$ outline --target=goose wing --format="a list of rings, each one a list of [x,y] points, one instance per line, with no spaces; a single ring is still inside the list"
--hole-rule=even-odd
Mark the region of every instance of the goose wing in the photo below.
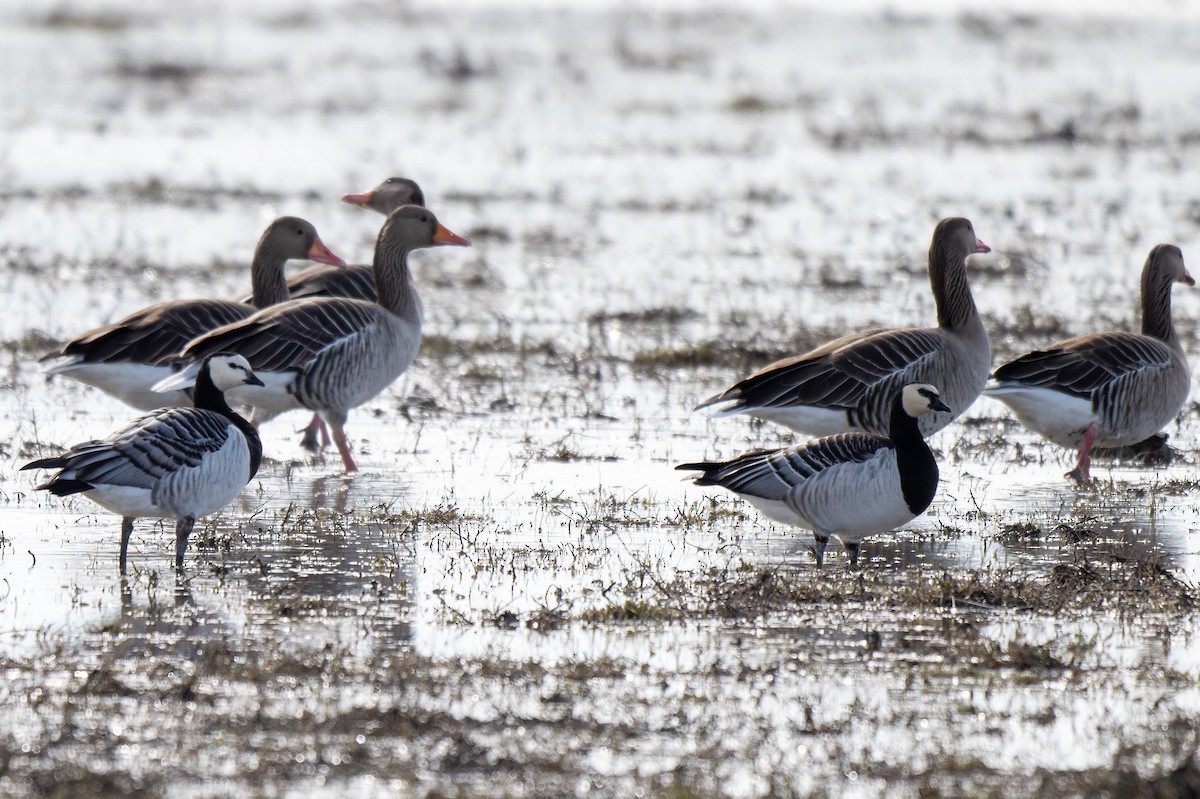
[[[373,303],[341,298],[314,298],[305,300],[291,301],[267,308],[242,321],[217,329],[190,342],[183,352],[184,359],[200,362],[206,356],[222,352],[234,352],[245,356],[255,371],[278,372],[301,368],[319,354],[347,339],[361,334],[378,322],[380,313],[386,313]]]
[[[704,462],[681,464],[675,469],[703,472],[693,480],[698,485],[718,485],[740,494],[771,500],[781,500],[791,491],[805,481],[833,466],[848,463],[867,462],[884,450],[895,448],[889,439],[867,433],[845,433],[819,439],[802,445],[778,449],[752,451],[726,462]]]
[[[254,311],[239,303],[207,299],[203,300],[179,300],[147,307],[113,323],[86,332],[66,344],[60,352],[46,356],[43,360],[65,356],[76,356],[89,363],[128,361],[139,363],[154,363],[179,353],[190,340],[216,328],[247,318]]]
[[[912,328],[871,332],[843,337],[806,354],[774,363],[738,383],[726,391],[703,402],[698,408],[733,400],[734,407],[755,408],[801,405],[848,408],[857,406],[866,392],[880,382],[901,380],[904,374],[943,351],[944,340],[937,330]]]
[[[301,270],[288,278],[287,285],[290,299],[294,300],[321,297],[335,297],[364,300],[375,303],[377,296],[375,289],[373,266],[361,264],[339,267],[318,264]],[[252,295],[246,294],[239,299],[240,303],[249,304],[252,300]]]
[[[1169,346],[1155,338],[1137,334],[1116,332],[1085,335],[1063,341],[1045,350],[1030,352],[999,367],[992,376],[1001,384],[1016,383],[1026,386],[1052,389],[1083,398],[1090,398],[1094,392],[1126,376],[1139,371],[1166,368],[1172,364],[1172,351]]]
[[[228,419],[215,412],[193,408],[171,408],[144,415],[106,440],[95,440],[78,444],[62,455],[33,461],[21,468],[58,468],[61,472],[39,487],[63,494],[87,490],[98,485],[112,485],[151,489],[162,479],[182,468],[198,466],[205,456],[221,450],[230,439],[232,426]]]
[[[293,300],[314,297],[341,297],[375,302],[377,297],[375,288],[373,267],[369,265],[353,265],[345,268],[318,266],[307,268],[296,274],[288,280],[288,289]]]

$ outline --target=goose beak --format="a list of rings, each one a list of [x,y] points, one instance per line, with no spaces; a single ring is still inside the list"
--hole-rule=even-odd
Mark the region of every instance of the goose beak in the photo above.
[[[261,379],[257,375],[252,372],[247,374],[245,381],[245,385],[250,385],[262,387],[265,385]]]
[[[929,408],[934,411],[951,412],[951,408],[939,397],[932,399]]]
[[[989,253],[991,252],[991,248],[982,241],[977,239],[974,252],[978,254]]]
[[[1195,280],[1186,269],[1183,272],[1183,273],[1178,282],[1184,283],[1189,286],[1195,286],[1196,282]]]
[[[372,198],[372,191],[367,192],[348,194],[343,197],[341,201],[354,205],[365,208]]]
[[[345,267],[347,263],[327,248],[319,238],[315,238],[307,253],[307,257],[311,260],[339,267]]]
[[[469,240],[450,231],[439,223],[432,240],[437,245],[466,246],[470,246]]]

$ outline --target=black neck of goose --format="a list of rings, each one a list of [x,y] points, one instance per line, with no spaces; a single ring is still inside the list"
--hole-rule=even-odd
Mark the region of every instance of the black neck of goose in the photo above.
[[[977,319],[978,314],[968,282],[966,268],[966,256],[959,251],[950,249],[935,241],[929,252],[929,275],[937,309],[938,325],[942,328],[960,328]]]
[[[275,251],[269,244],[264,236],[256,249],[251,268],[252,291],[251,304],[259,309],[287,301],[289,296],[284,269],[288,259]]]
[[[415,311],[416,297],[411,281],[407,260],[410,250],[404,247],[381,240],[376,245],[374,261],[374,278],[378,304],[394,314],[406,317],[411,316]]]
[[[195,408],[211,411],[224,416],[241,431],[247,442],[250,454],[250,466],[249,479],[255,475],[260,465],[262,456],[262,444],[257,430],[245,419],[230,408],[223,393],[213,382],[207,368],[201,368],[196,380],[193,393],[193,403]]]
[[[1143,274],[1141,295],[1142,307],[1142,333],[1163,341],[1175,349],[1181,350],[1181,346],[1174,327],[1171,312],[1172,281],[1147,270],[1147,274]]]
[[[937,464],[932,452],[920,432],[918,420],[905,412],[901,398],[897,397],[893,405],[890,423],[890,437],[895,447],[902,494],[909,509],[915,514],[921,514],[929,505],[935,496],[939,474]]]

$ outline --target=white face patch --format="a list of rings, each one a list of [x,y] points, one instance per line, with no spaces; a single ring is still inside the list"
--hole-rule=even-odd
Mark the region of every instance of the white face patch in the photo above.
[[[902,389],[902,402],[905,412],[910,416],[915,418],[930,412],[932,399],[940,397],[935,387],[929,384],[909,384]]]
[[[214,356],[211,360],[209,366],[210,376],[215,386],[222,391],[246,384],[249,376],[252,372],[250,365],[243,356],[235,355]]]

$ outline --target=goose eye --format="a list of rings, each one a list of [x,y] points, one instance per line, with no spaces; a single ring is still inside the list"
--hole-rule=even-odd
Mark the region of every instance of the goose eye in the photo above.
[[[424,222],[428,222],[428,217],[424,215],[420,217],[420,221],[424,223]]]

